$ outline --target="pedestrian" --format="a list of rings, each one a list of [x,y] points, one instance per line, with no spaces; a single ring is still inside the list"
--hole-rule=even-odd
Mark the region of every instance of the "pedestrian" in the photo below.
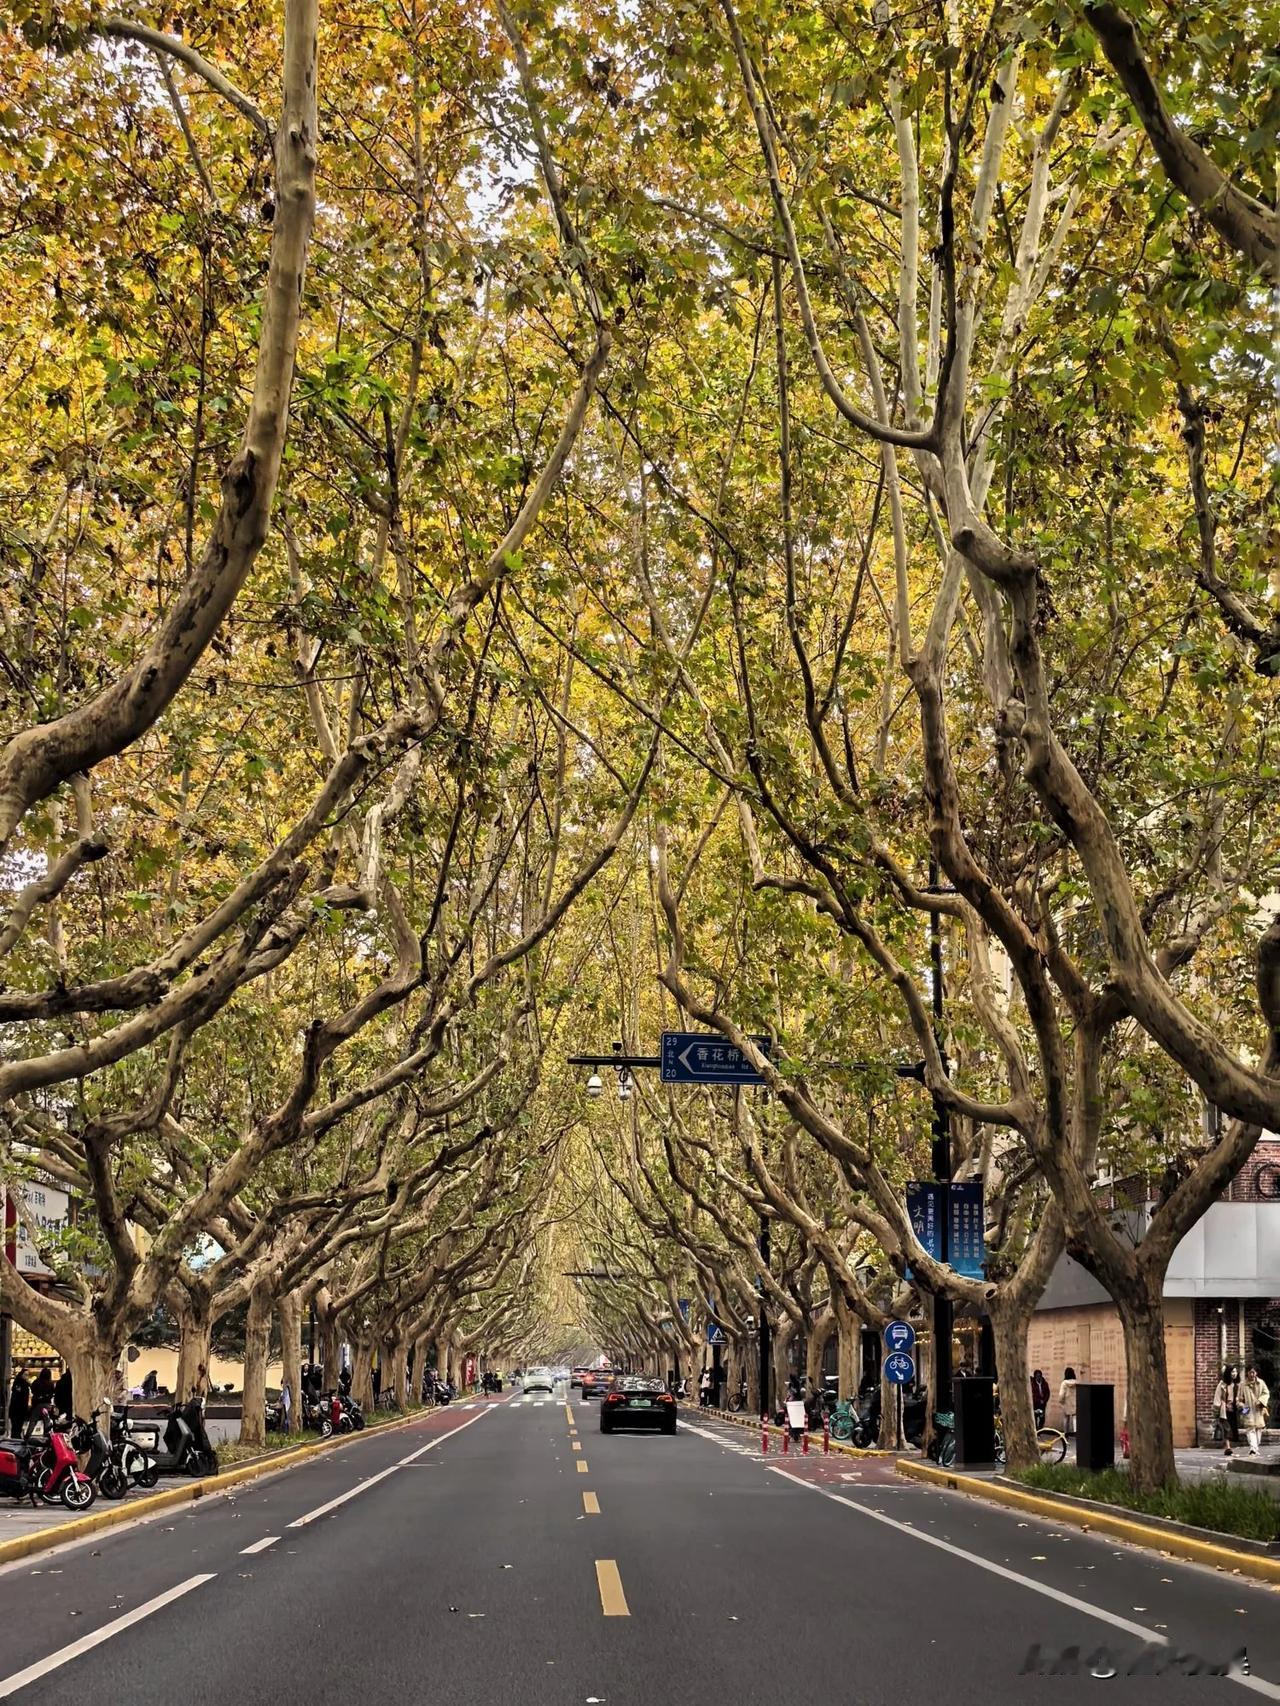
[[[31,1409],[32,1393],[31,1383],[25,1371],[19,1368],[15,1374],[8,1400],[8,1414],[11,1435],[20,1437],[29,1417]]]
[[[1229,1364],[1223,1366],[1222,1375],[1213,1395],[1213,1408],[1222,1425],[1224,1444],[1223,1456],[1232,1456],[1239,1436],[1239,1406],[1240,1398],[1238,1376],[1235,1365]]]
[[[1031,1376],[1031,1393],[1034,1417],[1037,1430],[1045,1426],[1045,1418],[1050,1397],[1050,1389],[1046,1378],[1041,1369],[1037,1368]]]
[[[1076,1374],[1074,1368],[1069,1365],[1064,1370],[1064,1377],[1059,1388],[1058,1398],[1063,1414],[1064,1432],[1069,1438],[1075,1435],[1076,1404]]]
[[[712,1378],[710,1370],[704,1365],[701,1372],[699,1384],[699,1404],[701,1408],[707,1408],[710,1402],[712,1387]]]
[[[32,1408],[37,1409],[50,1405],[53,1401],[55,1386],[52,1370],[46,1366],[39,1370],[32,1388]]]
[[[53,1397],[53,1405],[56,1416],[61,1417],[73,1415],[73,1392],[71,1371],[67,1366],[61,1373],[54,1388]]]
[[[1255,1365],[1249,1364],[1240,1395],[1244,1412],[1243,1419],[1250,1456],[1258,1456],[1262,1433],[1266,1426],[1270,1391]]]

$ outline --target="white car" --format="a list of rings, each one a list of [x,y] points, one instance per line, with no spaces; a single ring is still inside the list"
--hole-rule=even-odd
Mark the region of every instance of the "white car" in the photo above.
[[[526,1394],[538,1391],[543,1391],[549,1394],[554,1394],[554,1377],[552,1371],[545,1367],[536,1367],[526,1371],[523,1377],[523,1390]]]

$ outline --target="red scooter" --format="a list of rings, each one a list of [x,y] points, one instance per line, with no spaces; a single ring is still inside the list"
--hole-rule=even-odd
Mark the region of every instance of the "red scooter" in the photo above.
[[[34,1506],[37,1496],[47,1503],[61,1503],[69,1510],[83,1511],[93,1504],[97,1490],[93,1481],[80,1471],[78,1455],[69,1438],[66,1426],[51,1425],[48,1411],[43,1414],[47,1434],[41,1440],[0,1439],[0,1494],[20,1499],[29,1498]]]

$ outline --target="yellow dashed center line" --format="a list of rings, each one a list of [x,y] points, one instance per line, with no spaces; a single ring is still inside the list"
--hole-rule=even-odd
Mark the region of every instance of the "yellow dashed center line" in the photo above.
[[[616,1562],[612,1560],[596,1560],[596,1571],[603,1615],[607,1616],[629,1616],[630,1614]]]
[[[579,1452],[583,1449],[580,1441],[576,1440],[572,1442],[571,1449],[575,1452]]]
[[[589,1472],[587,1462],[583,1459],[579,1459],[577,1463],[577,1468],[578,1472],[584,1474]]]
[[[589,1515],[594,1514],[600,1514],[600,1509],[598,1497],[594,1492],[584,1491],[583,1496],[584,1513]]]

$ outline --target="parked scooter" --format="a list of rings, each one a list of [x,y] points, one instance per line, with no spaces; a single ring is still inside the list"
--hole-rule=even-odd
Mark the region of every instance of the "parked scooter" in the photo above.
[[[362,1431],[365,1426],[365,1418],[361,1407],[349,1392],[337,1394],[337,1402],[341,1407],[343,1418],[343,1431]]]
[[[110,1420],[110,1458],[98,1478],[99,1491],[107,1498],[121,1499],[132,1485],[152,1489],[157,1483],[160,1472],[154,1457],[147,1452],[130,1431],[129,1408],[125,1406],[112,1412]],[[95,1422],[100,1412],[94,1411]]]
[[[157,1474],[186,1474],[194,1476],[216,1473],[218,1466],[217,1455],[209,1439],[204,1421],[205,1401],[201,1396],[171,1407],[162,1440],[156,1439],[159,1424],[132,1424],[129,1435],[139,1446],[149,1434],[145,1449],[150,1453]]]
[[[334,1433],[334,1425],[330,1400],[316,1397],[304,1391],[302,1397],[300,1421],[304,1429],[317,1432],[321,1438],[328,1438]]]
[[[0,1490],[18,1498],[32,1496],[32,1489],[47,1503],[62,1503],[68,1510],[83,1511],[93,1504],[97,1489],[92,1479],[80,1470],[78,1453],[70,1436],[71,1422],[64,1420],[54,1421],[46,1409],[42,1415],[45,1431],[44,1439],[0,1442]]]
[[[82,1462],[82,1471],[101,1492],[104,1471],[110,1483],[111,1453],[110,1443],[97,1421],[103,1410],[95,1409],[89,1421],[79,1416],[74,1417],[69,1431],[71,1444]],[[106,1497],[119,1496],[109,1492]]]
[[[40,1491],[39,1478],[42,1465],[42,1440],[14,1437],[0,1438],[0,1496],[29,1501],[36,1506]]]

